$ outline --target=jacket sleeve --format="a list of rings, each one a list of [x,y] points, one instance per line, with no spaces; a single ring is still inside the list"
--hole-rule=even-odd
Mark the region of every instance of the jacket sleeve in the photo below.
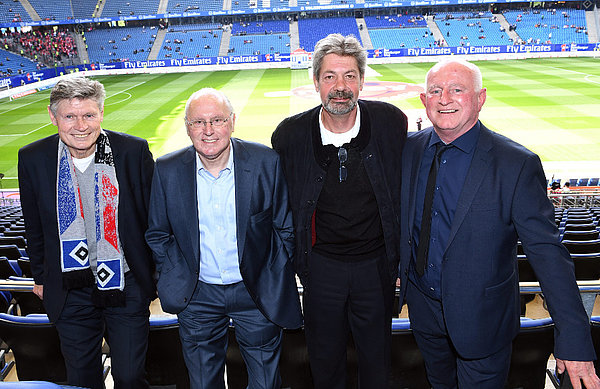
[[[594,360],[595,356],[591,338],[589,322],[582,304],[575,277],[573,262],[567,249],[560,243],[558,230],[554,221],[554,209],[546,194],[546,183],[541,163],[537,155],[531,155],[524,163],[514,193],[512,219],[523,246],[524,251],[533,268],[542,288],[550,314],[555,324],[555,356],[560,359],[585,361]]]
[[[167,207],[166,194],[161,181],[159,164],[157,164],[154,171],[149,202],[148,223],[148,229],[145,235],[146,240],[153,253],[157,272],[160,274],[165,261],[168,258],[167,253],[169,246],[174,245],[174,238],[173,234],[167,213]]]
[[[29,160],[25,151],[21,149],[18,154],[18,174],[21,205],[25,223],[28,244],[27,250],[30,260],[32,274],[35,284],[44,285],[44,236],[42,224],[38,206],[38,195],[30,169],[31,161]]]

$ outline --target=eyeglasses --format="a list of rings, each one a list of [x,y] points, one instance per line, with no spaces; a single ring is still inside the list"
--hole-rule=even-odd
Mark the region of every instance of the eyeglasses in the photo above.
[[[339,183],[344,182],[347,178],[347,169],[344,163],[347,162],[348,158],[347,150],[345,148],[341,147],[338,150],[338,158],[340,163],[339,170]]]
[[[222,118],[217,117],[217,118],[210,119],[209,121],[202,120],[188,121],[187,124],[193,128],[196,129],[202,129],[206,128],[207,124],[210,124],[212,128],[220,128],[224,126],[228,122],[229,118],[230,117]]]

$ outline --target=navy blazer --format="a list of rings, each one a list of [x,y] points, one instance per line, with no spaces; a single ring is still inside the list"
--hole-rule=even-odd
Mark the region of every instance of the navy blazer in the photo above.
[[[297,288],[291,262],[294,246],[292,218],[288,203],[288,194],[279,159],[275,152],[263,145],[232,138],[234,163],[238,258],[243,282],[260,311],[273,323],[286,328],[298,328],[303,324]],[[158,158],[152,186],[149,228],[146,234],[147,241],[153,251],[158,273],[158,292],[162,307],[166,312],[179,313],[188,305],[199,278],[200,254],[196,176],[196,150],[191,146]]]
[[[59,135],[55,134],[27,145],[19,150],[18,170],[21,204],[25,221],[28,245],[27,250],[35,283],[44,286],[44,305],[51,321],[55,321],[59,317],[68,292],[63,289],[58,228],[56,214],[58,145]],[[157,296],[153,279],[154,265],[150,251],[144,240],[144,234],[147,228],[148,207],[154,162],[146,140],[122,133],[105,130],[108,136],[113,154],[119,190],[118,228],[120,240],[127,263],[146,296],[152,300]]]
[[[573,263],[567,250],[560,242],[559,235],[554,219],[554,209],[546,194],[546,182],[540,159],[537,155],[513,141],[482,126],[481,132],[457,206],[443,258],[441,288],[444,315],[449,335],[459,354],[465,358],[484,358],[512,341],[518,332],[520,310],[517,259],[517,239],[521,240],[526,254],[541,284],[550,313],[556,325],[555,357],[567,360],[595,360],[587,316],[583,308],[575,280]],[[401,210],[401,257],[400,272],[403,297],[406,290],[408,270],[412,252],[412,230],[416,206],[415,202],[417,177],[423,153],[429,141],[433,127],[409,135],[403,155]]]

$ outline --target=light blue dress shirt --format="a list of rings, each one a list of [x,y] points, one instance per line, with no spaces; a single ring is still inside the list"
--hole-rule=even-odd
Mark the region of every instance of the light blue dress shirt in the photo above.
[[[200,241],[200,265],[199,280],[206,283],[225,285],[243,281],[239,268],[236,227],[235,184],[234,173],[233,146],[230,144],[230,152],[227,165],[219,174],[217,178],[213,177],[204,167],[197,153],[196,156],[197,176],[197,189]]]

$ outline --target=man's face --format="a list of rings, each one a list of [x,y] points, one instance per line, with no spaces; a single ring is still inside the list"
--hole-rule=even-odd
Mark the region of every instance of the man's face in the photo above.
[[[486,99],[486,89],[476,90],[473,72],[462,64],[450,62],[428,75],[426,92],[420,94],[420,98],[426,109],[427,114],[439,136],[446,142],[450,142],[459,137],[473,127],[478,119],[479,113]]]
[[[333,115],[344,115],[350,113],[355,107],[357,103],[359,93],[362,89],[364,79],[360,77],[360,74],[356,59],[351,56],[342,56],[335,54],[327,54],[323,59],[319,76],[313,78],[316,90],[320,95],[322,104],[326,111]]]
[[[92,155],[95,151],[95,147],[96,141],[101,131],[101,123],[103,119],[103,112],[95,101],[90,99],[76,99],[64,100],[60,101],[57,106],[56,114],[53,114],[48,107],[48,111],[52,122],[58,129],[58,134],[63,143],[68,147],[71,155],[75,158],[84,158]]]
[[[225,102],[212,95],[205,95],[196,99],[191,102],[188,109],[186,126],[188,135],[192,142],[203,163],[223,160],[229,158],[230,139],[234,129],[235,115],[231,115],[231,113]],[[205,125],[193,126],[195,122],[205,122]],[[220,122],[224,125],[219,127],[216,123]]]

